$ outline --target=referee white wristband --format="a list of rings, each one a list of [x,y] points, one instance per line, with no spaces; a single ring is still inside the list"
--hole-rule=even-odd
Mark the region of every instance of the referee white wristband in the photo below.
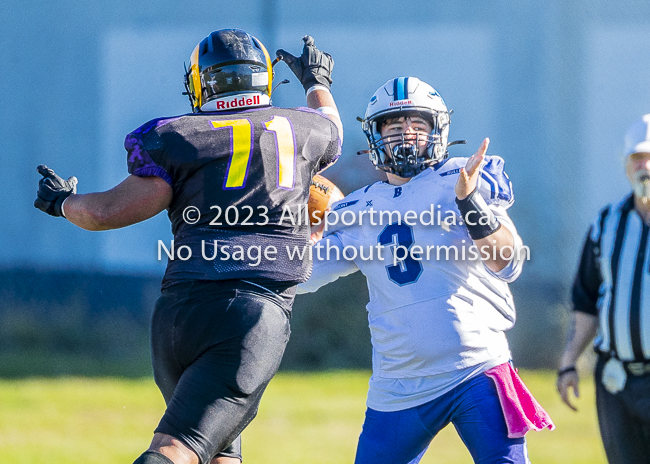
[[[306,92],[306,96],[307,96],[311,95],[309,94],[317,90],[323,90],[328,92],[329,93],[330,93],[330,89],[329,88],[325,86],[320,84],[316,84],[309,88]]]

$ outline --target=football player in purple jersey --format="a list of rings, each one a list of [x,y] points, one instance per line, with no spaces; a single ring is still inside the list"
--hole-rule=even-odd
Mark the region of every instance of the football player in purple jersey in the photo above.
[[[64,180],[43,164],[36,169],[42,177],[34,206],[51,215],[63,217],[83,229],[98,231],[128,226],[148,219],[167,209],[177,250],[183,248],[183,258],[170,257],[152,319],[151,338],[154,378],[168,405],[149,447],[134,464],[230,464],[241,462],[240,433],[255,416],[263,392],[279,366],[290,333],[289,320],[297,284],[308,278],[312,262],[283,254],[284,247],[307,246],[310,235],[309,225],[281,221],[284,210],[299,210],[307,203],[311,177],[336,161],[341,151],[342,127],[330,89],[333,59],[315,47],[313,38],[306,36],[301,57],[279,50],[277,59],[286,61],[305,89],[308,108],[281,109],[271,105],[273,69],[270,57],[260,41],[242,30],[226,29],[213,32],[195,47],[184,79],[193,113],[149,121],[126,136],[128,178],[106,192],[78,194],[76,177]],[[244,252],[240,259],[222,254],[225,248],[247,250],[278,250],[260,257]],[[211,224],[216,212],[228,209],[237,211],[219,225]],[[188,221],[188,207],[194,212]]]

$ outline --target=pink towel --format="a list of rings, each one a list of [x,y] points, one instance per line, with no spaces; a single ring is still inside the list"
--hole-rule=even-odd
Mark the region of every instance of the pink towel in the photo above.
[[[552,431],[555,427],[550,417],[529,391],[510,363],[504,363],[485,372],[485,374],[492,378],[495,382],[500,402],[505,418],[508,430],[508,438],[522,438],[529,430],[539,431],[548,428]]]

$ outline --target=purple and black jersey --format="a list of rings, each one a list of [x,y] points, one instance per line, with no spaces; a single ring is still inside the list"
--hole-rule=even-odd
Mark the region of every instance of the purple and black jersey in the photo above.
[[[176,250],[185,245],[192,250],[191,259],[170,259],[163,282],[163,288],[181,281],[265,278],[282,281],[306,281],[311,271],[311,263],[307,255],[290,257],[289,250],[302,251],[308,243],[310,229],[304,220],[298,221],[297,213],[308,201],[310,179],[340,156],[341,147],[337,127],[328,117],[308,108],[290,109],[266,107],[235,112],[202,113],[152,120],[129,134],[125,140],[129,173],[138,176],[159,176],[173,187],[173,199],[168,210]],[[294,222],[287,214],[293,212]],[[217,253],[213,247],[217,240]]]

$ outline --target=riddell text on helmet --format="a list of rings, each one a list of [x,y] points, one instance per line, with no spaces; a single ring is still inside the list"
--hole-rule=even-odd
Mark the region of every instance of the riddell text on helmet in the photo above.
[[[229,109],[242,107],[256,105],[260,105],[260,98],[259,94],[249,98],[243,97],[239,98],[235,98],[231,100],[220,100],[216,101],[216,106],[217,110],[225,109]]]
[[[401,100],[399,101],[391,102],[389,103],[389,107],[405,106],[409,105],[413,105],[413,104],[412,100]]]

